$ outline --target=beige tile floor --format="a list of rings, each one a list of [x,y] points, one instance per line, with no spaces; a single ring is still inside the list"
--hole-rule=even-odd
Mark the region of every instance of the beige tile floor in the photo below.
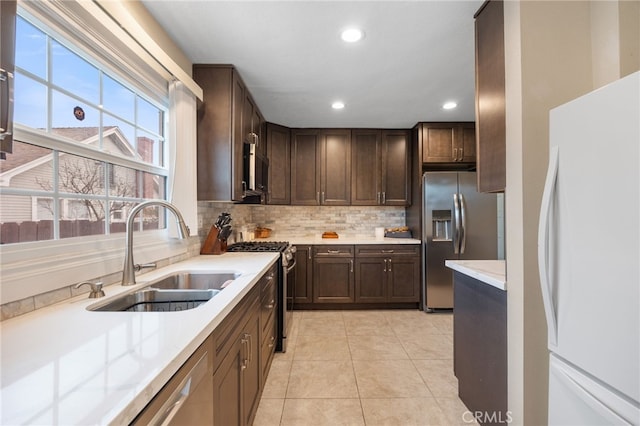
[[[275,355],[253,426],[362,425],[469,425],[470,414],[463,416],[467,409],[457,396],[457,380],[453,374],[452,314],[429,314],[416,310],[369,310],[365,311],[296,311],[287,352]]]

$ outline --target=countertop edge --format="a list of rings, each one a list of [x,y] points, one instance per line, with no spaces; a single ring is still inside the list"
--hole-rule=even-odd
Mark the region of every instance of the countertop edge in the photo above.
[[[444,265],[453,270],[468,276],[503,291],[507,291],[507,286],[505,274],[505,270],[506,264],[504,260],[446,260]]]

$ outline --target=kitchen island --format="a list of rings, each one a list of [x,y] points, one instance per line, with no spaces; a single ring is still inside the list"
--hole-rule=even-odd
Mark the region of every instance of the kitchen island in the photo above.
[[[458,380],[458,395],[470,411],[478,415],[475,419],[482,424],[503,424],[508,422],[509,416],[507,402],[507,302],[505,268],[505,260],[477,260],[455,261],[447,260],[444,265],[454,270],[454,372]]]
[[[278,258],[277,253],[227,253],[220,256],[199,256],[138,276],[138,285],[127,287],[112,285],[105,288],[106,298],[89,300],[85,294],[1,323],[1,393],[2,407],[0,424],[129,424],[144,408],[234,308],[256,285]],[[242,274],[211,300],[194,309],[176,312],[95,312],[86,309],[119,295],[146,286],[148,282],[178,271],[209,272],[234,272]]]

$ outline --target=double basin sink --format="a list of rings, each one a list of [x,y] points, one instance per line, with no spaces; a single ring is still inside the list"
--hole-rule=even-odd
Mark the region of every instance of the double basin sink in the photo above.
[[[192,309],[208,301],[221,291],[242,274],[235,272],[178,272],[150,283],[144,287],[134,292],[125,294],[104,304],[101,304],[88,308],[93,311],[120,311],[143,312],[178,311]]]

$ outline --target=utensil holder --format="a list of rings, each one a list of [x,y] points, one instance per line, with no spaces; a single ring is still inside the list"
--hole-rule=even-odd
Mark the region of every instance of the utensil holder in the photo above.
[[[206,239],[201,248],[200,255],[219,255],[225,253],[227,250],[227,240],[218,240],[219,230],[213,225]]]

